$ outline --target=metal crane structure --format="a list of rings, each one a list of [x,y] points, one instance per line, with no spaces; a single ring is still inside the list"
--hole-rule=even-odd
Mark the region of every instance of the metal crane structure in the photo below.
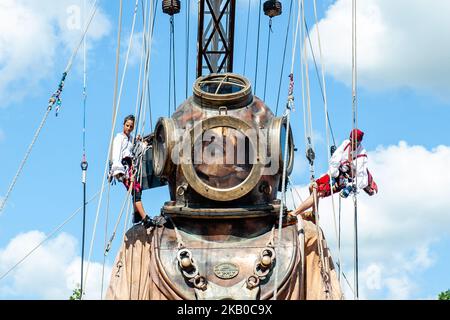
[[[202,76],[206,71],[206,74],[212,73],[233,72],[234,35],[235,26],[236,0],[199,0],[198,27],[198,37],[197,74],[197,78]]]

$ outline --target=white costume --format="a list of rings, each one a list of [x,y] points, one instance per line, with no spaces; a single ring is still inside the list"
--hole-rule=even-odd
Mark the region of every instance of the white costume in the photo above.
[[[352,169],[356,168],[357,184],[357,188],[362,189],[368,186],[367,158],[367,153],[360,143],[356,151],[351,151],[351,141],[347,138],[336,150],[333,155],[330,159],[329,164],[329,169],[328,173],[331,177],[336,178],[339,176],[339,169],[341,165],[347,163],[347,164],[351,162]]]
[[[122,132],[116,135],[113,142],[112,160],[112,164],[111,171],[113,176],[116,176],[118,174],[124,174],[128,179],[128,173],[126,169],[122,163],[122,159],[128,157],[132,158],[133,156],[132,154],[133,146],[132,142],[133,140],[132,136],[128,137]]]

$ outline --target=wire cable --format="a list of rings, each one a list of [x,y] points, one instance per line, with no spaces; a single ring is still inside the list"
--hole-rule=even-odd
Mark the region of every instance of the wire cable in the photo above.
[[[291,16],[293,3],[293,0],[291,0],[290,3],[288,19],[288,24],[287,24],[285,40],[284,45],[282,62],[279,82],[277,95],[276,108],[275,114],[277,117],[278,113],[278,109],[280,96],[281,90],[282,81],[284,73],[285,57],[286,59],[287,45],[289,32],[291,20]]]
[[[49,239],[58,232],[69,222],[82,210],[83,206],[81,206],[77,209],[63,222],[52,231],[51,231],[47,237],[46,237],[37,245],[31,250],[21,259],[10,268],[4,273],[0,276],[0,280],[2,280],[17,267],[21,264],[34,252],[41,246]],[[93,200],[99,195],[100,191],[99,191],[92,197],[87,201],[87,203],[91,202]]]
[[[248,46],[249,28],[251,3],[251,0],[248,0],[247,20],[246,31],[246,36],[245,45],[244,56],[243,74],[245,77],[246,73],[247,55],[248,50]]]
[[[262,6],[262,0],[260,0],[259,3],[259,14],[257,31],[257,35],[256,54],[255,72],[254,91],[256,95],[257,85],[258,71],[259,53],[260,33],[261,18]]]
[[[65,80],[72,67],[74,58],[75,58],[86,36],[88,30],[97,11],[97,0],[95,0],[91,10],[90,18],[83,32],[80,40],[78,44],[75,48],[70,58],[63,74],[57,90],[52,96],[49,101],[46,112],[45,112],[40,124],[34,135],[30,144],[27,149],[23,159],[22,160],[16,173],[12,180],[6,193],[0,205],[0,213],[2,212],[10,195],[14,188],[18,178],[20,175],[31,153],[32,149],[36,142],[39,136],[41,131],[45,124],[49,114],[55,104],[55,102],[59,108],[60,100],[60,95],[63,89]]]

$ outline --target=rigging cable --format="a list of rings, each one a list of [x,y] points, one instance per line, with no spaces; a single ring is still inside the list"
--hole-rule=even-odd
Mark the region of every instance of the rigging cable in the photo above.
[[[268,66],[269,60],[270,47],[271,37],[271,33],[273,32],[272,27],[272,18],[270,18],[269,21],[268,41],[267,44],[266,56],[265,75],[264,86],[263,101],[265,101],[267,85]]]
[[[246,35],[245,45],[244,58],[243,74],[245,77],[246,73],[247,56],[248,46],[249,26],[250,18],[251,0],[248,0],[248,7],[247,16]]]
[[[357,53],[356,49],[357,45],[356,26],[356,0],[352,0],[352,103],[353,125],[353,129],[357,129]],[[357,301],[359,298],[359,274],[358,251],[358,223],[357,214],[358,210],[357,205],[357,179],[358,175],[355,173],[355,178],[353,182],[353,190],[356,190],[353,192],[354,214],[354,270],[355,268],[354,277],[354,281],[355,295],[354,297]],[[355,148],[352,150],[356,150],[356,136],[357,135],[353,134],[352,145]],[[356,162],[355,166],[357,167],[358,158],[356,157]]]
[[[261,18],[262,10],[262,0],[260,0],[259,3],[259,16],[258,21],[257,36],[256,55],[255,73],[254,90],[254,91],[256,95],[257,83],[258,69],[259,51],[260,33]]]
[[[329,124],[328,106],[326,90],[325,71],[324,63],[323,59],[321,43],[320,34],[319,23],[317,15],[316,0],[313,1],[314,12],[317,29],[317,38],[318,42],[319,54],[321,66],[321,77],[323,89],[322,93],[323,93],[324,104],[325,124],[326,131],[327,153],[326,151],[328,163],[330,162],[331,155],[327,152],[330,150],[330,132],[328,124]],[[333,221],[336,239],[338,242],[338,231],[336,219],[335,205],[333,187],[332,183],[332,179],[329,179],[329,183],[330,187],[332,204],[333,216]],[[338,248],[338,259],[339,267],[341,264],[341,254],[339,246]],[[308,38],[310,45],[311,43],[308,31]],[[339,271],[339,281],[340,279],[341,269]],[[306,20],[305,23],[306,26]]]
[[[282,62],[281,66],[281,70],[278,88],[275,116],[276,115],[278,114],[278,108],[281,90],[282,80],[283,78],[285,61],[287,49],[287,45],[289,32],[291,19],[292,8],[293,4],[293,0],[291,0],[290,3],[289,13],[288,18],[288,22],[286,30],[285,42],[284,45]]]
[[[318,68],[313,48],[310,37],[310,34],[308,26],[306,19],[304,22],[306,30],[308,40],[310,49],[311,51],[314,64],[315,68],[316,74],[321,92],[321,94],[324,104],[325,102],[325,96],[324,89],[321,82],[319,74]],[[326,116],[330,130],[331,136],[333,141],[333,145],[336,146],[335,138],[334,135],[329,115],[327,110]],[[318,27],[318,23],[316,23],[317,25]],[[317,17],[316,20],[317,22]]]
[[[107,206],[105,216],[105,223],[104,242],[104,248],[106,249],[108,241],[107,235],[108,235],[109,214],[110,194],[110,188],[111,184],[108,184],[107,199]],[[104,286],[104,277],[105,271],[106,257],[107,256],[103,255],[102,269],[101,286],[101,290],[100,294],[101,294],[100,300],[103,300]]]
[[[188,97],[188,91],[189,71],[189,53],[190,45],[189,47],[190,39],[190,5],[188,2],[187,6],[186,15],[186,62],[185,60],[186,65],[185,84],[186,82],[185,93],[185,99],[189,98]]]
[[[177,107],[176,96],[176,61],[175,56],[176,58],[175,43],[175,34],[174,30],[175,30],[174,20],[174,16],[172,14],[171,19],[171,23],[172,43],[172,50],[173,70],[173,91],[174,107],[174,111],[175,111]]]
[[[290,116],[291,110],[295,110],[294,103],[294,76],[293,74],[295,62],[296,44],[298,36],[298,32],[300,15],[300,8],[298,11],[297,21],[292,48],[291,63],[290,75],[289,76],[290,81],[289,85],[287,101],[284,115],[283,116],[286,120],[286,134],[284,143],[283,166],[282,176],[281,195],[280,209],[279,213],[278,226],[278,231],[276,251],[274,252],[280,252],[282,237],[282,221],[284,210],[286,189],[287,183],[287,167],[289,147],[290,123]],[[275,271],[274,290],[273,295],[275,300],[277,299],[278,289],[278,271],[279,265]]]
[[[145,56],[144,81],[143,80],[142,90],[140,93],[139,110],[137,114],[137,119],[142,119],[140,114],[143,106],[148,101],[149,112],[150,122],[150,127],[154,126],[153,125],[152,112],[150,94],[150,79],[149,75],[150,69],[150,58],[152,46],[152,41],[154,29],[156,18],[156,11],[158,0],[154,1],[150,1],[150,9],[147,11],[150,16],[148,20],[147,25],[144,23],[144,30],[143,32],[145,36],[143,37],[144,41]],[[137,132],[139,131],[139,127],[143,127],[143,124],[138,124],[138,125],[135,131]],[[148,19],[144,18],[145,22]]]
[[[303,23],[305,20],[305,15],[304,0],[301,0],[302,22],[302,38],[303,50],[302,61],[305,65],[304,72],[305,72],[306,88],[306,109],[308,117],[307,117],[307,136],[305,136],[307,144],[307,149],[306,156],[309,162],[310,170],[310,177],[313,188],[313,203],[314,207],[313,210],[316,223],[317,241],[317,245],[320,262],[321,275],[324,291],[326,295],[326,299],[330,298],[331,288],[329,284],[329,270],[328,259],[325,259],[323,245],[323,234],[320,228],[320,222],[318,208],[318,200],[317,189],[315,179],[314,165],[315,155],[313,138],[312,119],[310,91],[309,71],[307,51],[305,43],[306,40],[305,35],[305,31],[303,27]],[[306,118],[305,114],[303,118]]]
[[[104,254],[105,256],[108,255],[108,254],[110,250],[117,231],[118,226],[120,222],[124,211],[126,207],[128,207],[131,191],[133,189],[133,185],[131,182],[130,185],[127,191],[127,194],[124,201],[123,202],[118,218],[114,227],[112,235],[105,249]]]
[[[142,111],[141,111],[145,104],[147,97],[146,93],[150,91],[147,86],[148,91],[145,90],[144,86],[149,76],[150,62],[150,56],[153,32],[156,18],[155,12],[157,1],[148,1],[144,4],[142,1],[143,19],[143,39],[144,45],[142,46],[143,54],[145,50],[145,58],[141,53],[141,63],[144,57],[145,59],[145,63],[143,83],[142,87],[138,83],[138,93],[136,99],[136,106],[138,105],[138,101],[140,101],[139,106],[139,116],[135,119],[138,124],[141,118]],[[105,259],[115,237],[116,231],[125,207],[126,199],[125,199],[117,221],[110,241],[108,243],[107,233],[107,229],[105,226],[105,243],[103,264],[105,264]],[[129,215],[131,211],[128,208],[124,227],[126,227]],[[140,170],[140,181],[142,181],[142,170]],[[141,127],[143,132],[145,124],[145,120]],[[151,106],[149,103],[150,113],[150,122],[151,120]],[[135,128],[136,137],[139,129]],[[130,202],[128,199],[128,203],[127,207],[130,208]],[[148,24],[147,21],[147,11],[149,15]],[[102,293],[103,291],[103,277],[102,279]],[[129,194],[127,191],[127,198],[129,199]],[[145,108],[143,117],[145,119]],[[125,237],[125,229],[124,231],[123,238]],[[139,90],[141,94],[139,98]],[[142,166],[142,161],[139,162]],[[141,92],[139,88],[142,88]]]
[[[168,117],[170,117],[171,109],[171,105],[172,101],[171,97],[172,89],[171,87],[172,83],[172,56],[174,53],[172,52],[173,30],[173,16],[170,16],[170,31],[169,50],[169,73],[168,82],[169,80],[168,87],[168,101],[169,99]]]
[[[120,105],[124,82],[127,71],[129,58],[131,50],[135,26],[138,4],[138,0],[135,2],[132,26],[123,70],[118,95],[117,93],[118,69],[120,54],[120,43],[122,24],[123,0],[120,0],[118,38],[118,47],[116,53],[116,76],[114,92],[114,96],[118,99],[113,101],[113,115],[108,152],[109,157],[106,160],[104,173],[102,182],[102,186],[95,219],[89,253],[85,277],[85,284],[87,281],[88,273],[92,254],[99,214],[102,202],[105,183],[107,180],[107,176],[110,159],[112,158],[112,147],[117,115]]]
[[[51,97],[48,104],[47,109],[41,121],[23,158],[15,175],[12,180],[8,189],[0,205],[0,213],[2,212],[11,193],[16,183],[18,178],[22,171],[31,153],[33,147],[37,140],[50,112],[55,105],[58,107],[61,105],[61,100],[60,96],[63,90],[66,78],[72,67],[74,59],[78,52],[82,44],[93,19],[97,11],[97,0],[95,0],[91,10],[91,14],[88,22],[82,34],[81,39],[78,44],[75,48],[73,52],[63,73],[57,89]]]
[[[84,293],[83,281],[84,267],[85,240],[86,222],[86,183],[88,164],[86,156],[86,113],[87,91],[87,71],[86,62],[87,58],[86,51],[86,37],[84,37],[83,42],[83,93],[82,91],[83,99],[83,118],[82,141],[82,146],[83,152],[81,164],[82,174],[83,198],[83,205],[82,228],[82,249],[81,256],[80,289],[80,300]],[[86,0],[82,3],[84,4],[84,23],[86,23],[85,19],[86,17]]]
[[[141,94],[141,89],[142,75],[144,66],[144,62],[146,51],[146,15],[147,11],[148,1],[141,0],[141,8],[143,23],[142,39],[141,48],[141,53],[139,71],[138,83],[137,92],[134,115],[136,116],[136,120],[140,118],[140,114],[138,114],[138,110],[140,110],[141,105],[139,104],[140,100],[139,98]],[[139,127],[139,121],[137,120],[135,124],[136,132]],[[143,84],[142,91],[144,87],[144,85]]]
[[[83,206],[81,206],[73,212],[68,218],[52,231],[51,231],[49,235],[42,240],[42,241],[31,250],[21,259],[4,273],[0,276],[0,280],[4,279],[6,276],[22,263],[34,252],[41,246],[49,239],[58,232],[69,222],[83,209]],[[99,191],[86,202],[89,203],[93,200],[99,195],[100,191]]]

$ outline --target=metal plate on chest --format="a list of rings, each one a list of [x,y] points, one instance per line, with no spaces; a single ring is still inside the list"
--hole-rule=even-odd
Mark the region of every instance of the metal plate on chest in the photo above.
[[[226,262],[228,263],[221,263],[215,266],[214,268],[214,272],[217,277],[223,279],[231,279],[237,276],[239,272],[239,268],[236,264],[230,263]]]

